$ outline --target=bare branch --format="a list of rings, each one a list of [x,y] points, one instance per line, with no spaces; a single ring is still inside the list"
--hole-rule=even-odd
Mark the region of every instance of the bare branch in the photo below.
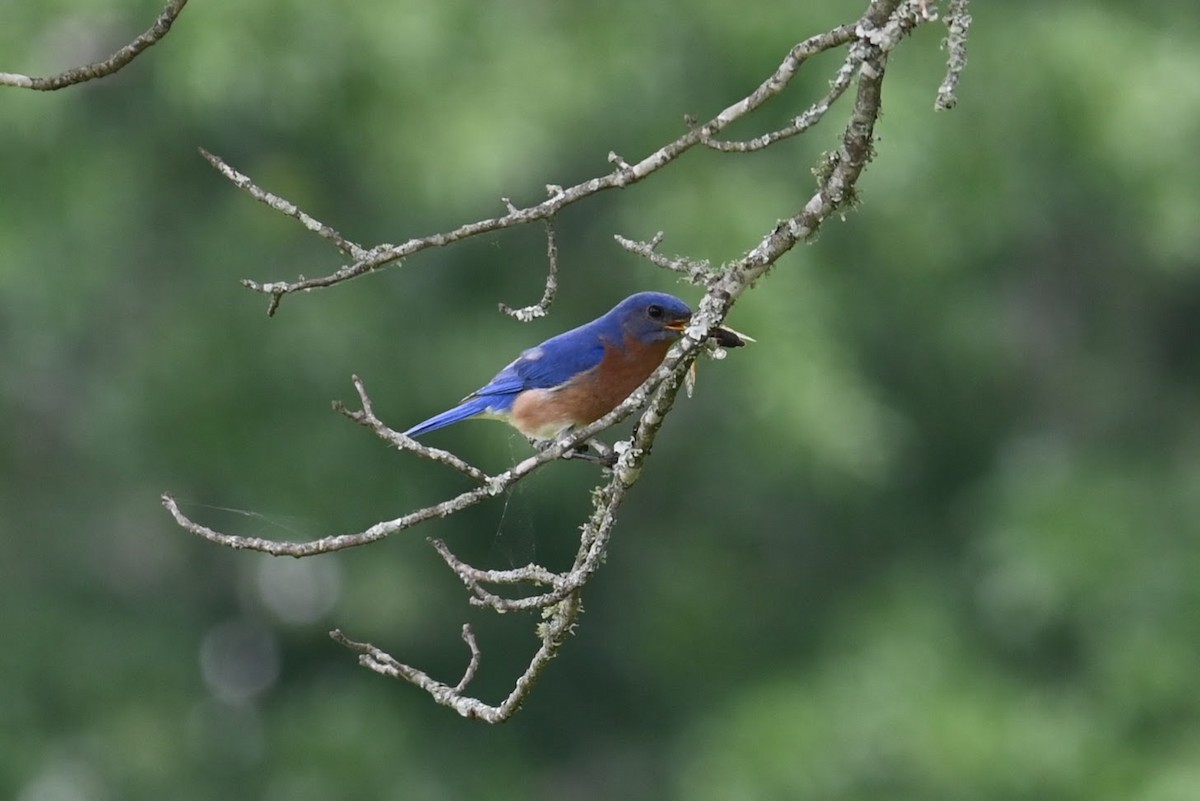
[[[681,381],[680,376],[695,353],[694,348],[658,390],[636,427],[633,437],[624,449],[608,483],[596,491],[593,515],[584,526],[574,566],[569,573],[558,577],[532,565],[516,571],[479,571],[464,564],[437,540],[434,545],[460,577],[468,576],[467,585],[474,592],[479,590],[496,600],[497,605],[487,604],[500,611],[528,608],[523,599],[511,601],[504,609],[505,600],[478,587],[479,581],[496,578],[504,583],[512,583],[517,574],[529,574],[533,582],[542,584],[564,582],[564,591],[547,594],[545,603],[534,605],[542,609],[543,621],[538,627],[541,644],[503,702],[494,706],[462,694],[478,667],[480,654],[466,626],[463,635],[472,651],[471,661],[462,680],[453,688],[432,678],[421,670],[405,664],[373,645],[350,640],[338,630],[331,632],[333,639],[360,654],[360,664],[382,675],[405,680],[425,690],[437,703],[450,707],[465,717],[493,723],[506,721],[517,711],[550,661],[556,656],[582,610],[580,595],[582,586],[602,561],[619,507],[627,491],[637,480],[666,414],[674,403]]]
[[[557,574],[537,565],[529,564],[522,568],[501,571],[480,569],[462,562],[441,539],[430,539],[433,547],[474,596],[470,601],[475,605],[486,606],[502,614],[514,611],[525,611],[544,607],[558,602],[577,587],[566,574]],[[547,585],[555,588],[552,592],[516,598],[505,598],[484,588],[484,583]]]
[[[523,567],[504,570],[486,570],[473,567],[459,560],[441,539],[433,538],[428,541],[455,572],[466,578],[478,583],[507,584],[527,584],[558,587],[563,585],[562,575],[551,571],[544,567],[531,563]]]
[[[259,187],[248,177],[230,166],[223,159],[200,147],[199,152],[211,165],[236,186],[249,194],[253,198],[279,212],[297,220],[307,229],[333,244],[337,249],[350,256],[357,259],[365,258],[368,254],[363,247],[345,238],[330,226],[314,218],[290,202],[270,192]]]
[[[469,624],[464,624],[462,630],[462,637],[471,652],[471,657],[468,666],[459,682],[453,690],[457,693],[462,693],[474,678],[477,673],[481,660],[481,653],[479,649],[472,630]]]
[[[950,0],[945,22],[948,29],[948,34],[945,44],[948,54],[947,71],[945,77],[938,90],[935,105],[935,110],[950,110],[957,104],[956,89],[967,59],[966,42],[972,21],[969,11],[969,0]]]
[[[461,494],[452,499],[417,511],[393,520],[382,522],[355,534],[333,535],[306,542],[279,541],[256,537],[250,537],[219,532],[190,519],[179,508],[177,501],[167,492],[161,496],[161,502],[180,527],[192,534],[220,545],[237,550],[253,550],[277,556],[305,557],[365,545],[434,518],[443,517],[474,505],[502,491],[503,487],[493,483]]]
[[[703,125],[693,126],[683,135],[633,164],[629,164],[614,153],[610,153],[610,159],[616,166],[613,171],[564,189],[556,185],[548,185],[549,198],[535,205],[519,209],[508,202],[506,214],[465,224],[449,231],[411,239],[399,245],[380,245],[354,261],[325,276],[287,281],[263,282],[247,279],[242,282],[247,288],[272,296],[271,312],[277,307],[279,300],[287,294],[339,284],[429,248],[446,246],[466,238],[552,218],[563,208],[602,191],[632,185],[661,169],[695,146],[713,138],[724,128],[753,111],[786,88],[802,64],[814,55],[850,43],[856,36],[855,25],[844,25],[805,40],[794,46],[774,73],[752,93],[729,106]]]
[[[422,457],[448,466],[482,484],[487,484],[491,479],[487,473],[475,467],[451,452],[427,446],[408,436],[391,428],[382,422],[374,413],[370,399],[366,392],[361,380],[357,375],[352,375],[352,381],[358,393],[363,411],[356,412],[348,410],[339,400],[333,403],[334,410],[369,429],[382,439],[400,450],[412,452]]]
[[[719,140],[709,137],[702,140],[705,146],[718,151],[742,153],[760,150],[787,138],[803,133],[820,121],[831,107],[845,92],[850,85],[860,62],[861,55],[858,48],[851,48],[851,51],[831,82],[829,92],[805,111],[794,119],[792,123],[782,128],[745,141]]]
[[[538,628],[542,643],[523,673],[516,681],[513,690],[500,705],[491,706],[475,698],[463,696],[461,688],[473,677],[472,666],[477,666],[479,660],[478,647],[472,647],[471,665],[459,686],[451,687],[432,678],[422,671],[400,662],[374,645],[350,640],[338,629],[329,633],[335,641],[360,654],[360,664],[382,675],[405,680],[425,690],[438,703],[451,708],[464,717],[494,723],[506,721],[519,709],[550,660],[556,656],[582,608],[577,595],[573,595],[547,610],[546,619]],[[467,642],[470,648],[474,641],[472,636]]]
[[[781,222],[742,258],[724,268],[722,277],[710,290],[710,296],[720,294],[732,302],[798,242],[810,239],[830,215],[854,202],[857,178],[874,155],[873,142],[874,125],[880,113],[882,84],[889,52],[923,20],[919,7],[919,0],[874,0],[855,30],[866,48],[859,68],[858,87],[853,108],[838,151],[829,155],[826,164],[819,170],[817,190],[797,214]]]
[[[155,44],[166,35],[189,0],[170,0],[149,29],[104,60],[67,70],[54,76],[44,77],[32,77],[24,74],[0,72],[0,85],[43,91],[50,91],[108,76],[122,69],[131,62],[143,51]]]
[[[707,287],[716,276],[707,260],[698,261],[682,257],[668,257],[658,252],[657,248],[664,239],[664,233],[660,230],[649,242],[635,241],[619,235],[613,237],[621,247],[630,252],[643,257],[656,266],[683,274],[691,284]]]
[[[369,643],[352,641],[337,628],[330,632],[330,637],[340,644],[359,654],[359,664],[385,676],[404,679],[428,692],[437,702],[454,708],[465,717],[479,717],[487,720],[486,713],[473,714],[474,707],[487,707],[480,702],[463,698],[459,689],[438,681],[422,671],[399,662],[391,656]],[[471,673],[472,666],[478,666],[478,647],[472,647],[471,663],[467,666],[467,674]],[[468,642],[469,648],[474,644],[473,636]]]
[[[547,254],[549,266],[544,292],[542,298],[536,305],[515,309],[503,303],[499,303],[499,309],[504,313],[522,322],[528,322],[546,315],[557,291],[558,261],[558,251],[555,236],[553,220],[548,217],[545,221],[547,240]]]
[[[380,522],[360,532],[330,536],[306,542],[279,541],[219,532],[190,519],[180,510],[176,501],[169,493],[164,493],[161,499],[164,506],[180,526],[190,533],[226,547],[259,551],[278,556],[304,557],[362,546],[407,529],[431,519],[445,517],[499,495],[544,465],[561,457],[602,430],[622,420],[644,405],[656,386],[675,369],[690,359],[701,345],[700,335],[692,336],[690,327],[689,334],[678,343],[661,365],[637,390],[605,416],[586,426],[571,432],[536,455],[529,457],[501,474],[488,478],[485,484],[442,502],[415,511],[395,519]]]

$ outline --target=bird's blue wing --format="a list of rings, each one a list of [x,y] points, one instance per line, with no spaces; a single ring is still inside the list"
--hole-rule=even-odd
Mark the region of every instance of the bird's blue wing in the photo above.
[[[603,342],[596,331],[583,326],[550,339],[538,346],[524,352],[495,376],[488,384],[464,398],[458,405],[410,428],[405,435],[416,436],[479,415],[503,416],[510,409],[518,394],[529,389],[548,389],[562,385],[573,377],[598,365],[604,356]]]
[[[526,351],[494,377],[488,384],[467,397],[474,398],[503,395],[514,395],[528,389],[548,389],[560,386],[578,374],[588,371],[599,364],[604,354],[604,344],[598,335],[586,325],[552,338],[537,346]]]

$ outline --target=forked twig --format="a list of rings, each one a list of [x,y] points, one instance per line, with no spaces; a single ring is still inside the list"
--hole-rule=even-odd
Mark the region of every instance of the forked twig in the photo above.
[[[268,313],[274,313],[284,295],[337,285],[406,258],[425,249],[443,247],[467,238],[553,218],[565,207],[603,191],[627,187],[644,179],[672,163],[689,150],[714,138],[725,128],[758,108],[787,87],[803,64],[815,55],[850,43],[856,39],[856,25],[843,25],[804,40],[793,47],[773,73],[753,92],[727,107],[702,125],[691,125],[685,133],[632,164],[612,152],[608,155],[614,169],[606,174],[589,179],[567,188],[555,185],[548,186],[549,198],[522,208],[505,199],[505,214],[468,223],[444,232],[411,238],[401,244],[381,244],[327,275],[286,281],[260,281],[245,278],[242,285],[271,297]],[[898,0],[875,0],[893,8]]]
[[[499,308],[501,312],[523,322],[527,322],[546,315],[555,297],[557,291],[558,271],[558,251],[555,236],[555,232],[552,219],[547,218],[545,222],[547,241],[547,256],[549,265],[543,295],[537,304],[521,308],[513,308],[504,303],[499,303]]]

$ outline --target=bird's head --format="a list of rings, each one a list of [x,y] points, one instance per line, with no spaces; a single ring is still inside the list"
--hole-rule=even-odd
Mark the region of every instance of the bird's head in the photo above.
[[[690,320],[693,312],[685,302],[671,295],[657,292],[641,292],[628,297],[607,314],[619,327],[623,338],[634,339],[647,343],[678,338]]]

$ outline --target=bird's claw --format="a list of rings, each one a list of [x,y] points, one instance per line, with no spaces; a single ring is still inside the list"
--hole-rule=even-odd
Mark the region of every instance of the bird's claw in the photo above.
[[[610,469],[616,465],[617,455],[606,445],[598,440],[592,439],[577,444],[563,454],[562,459],[580,459]]]

